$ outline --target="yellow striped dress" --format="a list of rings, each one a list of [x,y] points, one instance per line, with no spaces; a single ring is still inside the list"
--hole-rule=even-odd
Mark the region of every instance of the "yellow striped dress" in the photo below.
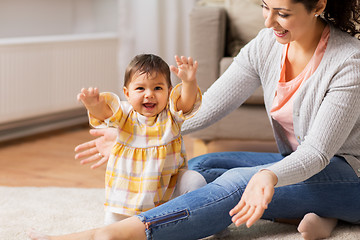
[[[165,109],[155,117],[146,117],[136,112],[128,102],[124,101],[120,101],[119,97],[112,93],[101,93],[107,103],[113,111],[113,116],[103,121],[96,119],[91,116],[89,117],[91,125],[96,128],[115,127],[118,129],[118,135],[116,143],[113,148],[107,166],[105,178],[105,210],[116,213],[131,216],[150,209],[163,203],[169,200],[173,194],[177,179],[179,169],[187,168],[186,158],[182,138],[180,134],[182,123],[187,119],[192,117],[199,110],[201,103],[201,94],[199,89],[197,99],[192,111],[186,114],[176,110],[176,102],[180,95],[181,89],[181,83],[172,90],[169,99],[169,103]]]

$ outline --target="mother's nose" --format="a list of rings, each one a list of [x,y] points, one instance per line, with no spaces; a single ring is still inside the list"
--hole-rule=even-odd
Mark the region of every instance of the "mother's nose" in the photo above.
[[[276,16],[273,12],[269,11],[265,12],[267,13],[263,13],[263,16],[265,20],[265,27],[267,28],[271,28],[275,26],[277,22],[276,20]]]

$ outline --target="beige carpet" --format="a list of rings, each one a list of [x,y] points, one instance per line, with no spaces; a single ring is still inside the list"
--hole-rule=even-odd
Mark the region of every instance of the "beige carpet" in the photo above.
[[[26,240],[25,230],[32,227],[46,233],[53,234],[63,234],[87,229],[102,226],[103,218],[103,189],[54,188],[46,188],[24,187],[19,188],[9,187],[0,187],[0,240]],[[259,221],[252,228],[248,229],[244,227],[235,228],[234,226],[230,226],[231,236],[223,239],[237,239],[246,240],[250,239],[267,240],[271,239],[292,240],[301,239],[294,226],[263,221]],[[330,239],[339,239],[343,240],[356,239],[360,239],[360,226],[342,224],[338,226]]]

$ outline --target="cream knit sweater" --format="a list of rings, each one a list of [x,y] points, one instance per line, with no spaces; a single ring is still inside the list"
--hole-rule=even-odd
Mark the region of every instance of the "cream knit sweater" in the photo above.
[[[283,46],[277,42],[271,29],[263,29],[256,38],[244,47],[224,74],[204,93],[202,107],[196,116],[184,123],[182,129],[184,134],[204,128],[214,123],[237,108],[261,85],[264,91],[265,106],[272,126],[280,153],[287,155],[284,159],[268,168],[276,174],[278,178],[277,187],[297,183],[305,180],[322,170],[334,155],[340,155],[344,157],[360,178],[360,41],[350,35],[330,26],[330,36],[326,51],[320,64],[315,72],[298,91],[294,99],[293,113],[294,131],[300,145],[296,151],[292,152],[282,128],[276,121],[272,120],[269,114],[273,101],[280,73],[281,58]]]

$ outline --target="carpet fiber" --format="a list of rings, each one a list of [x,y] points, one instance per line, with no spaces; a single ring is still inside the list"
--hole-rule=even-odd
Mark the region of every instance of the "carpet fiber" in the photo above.
[[[23,240],[27,239],[25,232],[27,228],[34,228],[42,232],[50,234],[64,234],[102,226],[103,220],[103,211],[104,189],[98,189],[60,188],[53,187],[47,188],[25,187],[0,187],[0,240]],[[231,235],[223,239],[237,239],[246,240],[250,239],[267,240],[271,239],[292,240],[301,239],[294,226],[264,221],[259,221],[254,226],[249,229],[242,226],[238,228],[231,226],[230,229]],[[330,239],[339,239],[343,240],[356,239],[360,239],[360,226],[344,224],[340,224],[335,230]]]

